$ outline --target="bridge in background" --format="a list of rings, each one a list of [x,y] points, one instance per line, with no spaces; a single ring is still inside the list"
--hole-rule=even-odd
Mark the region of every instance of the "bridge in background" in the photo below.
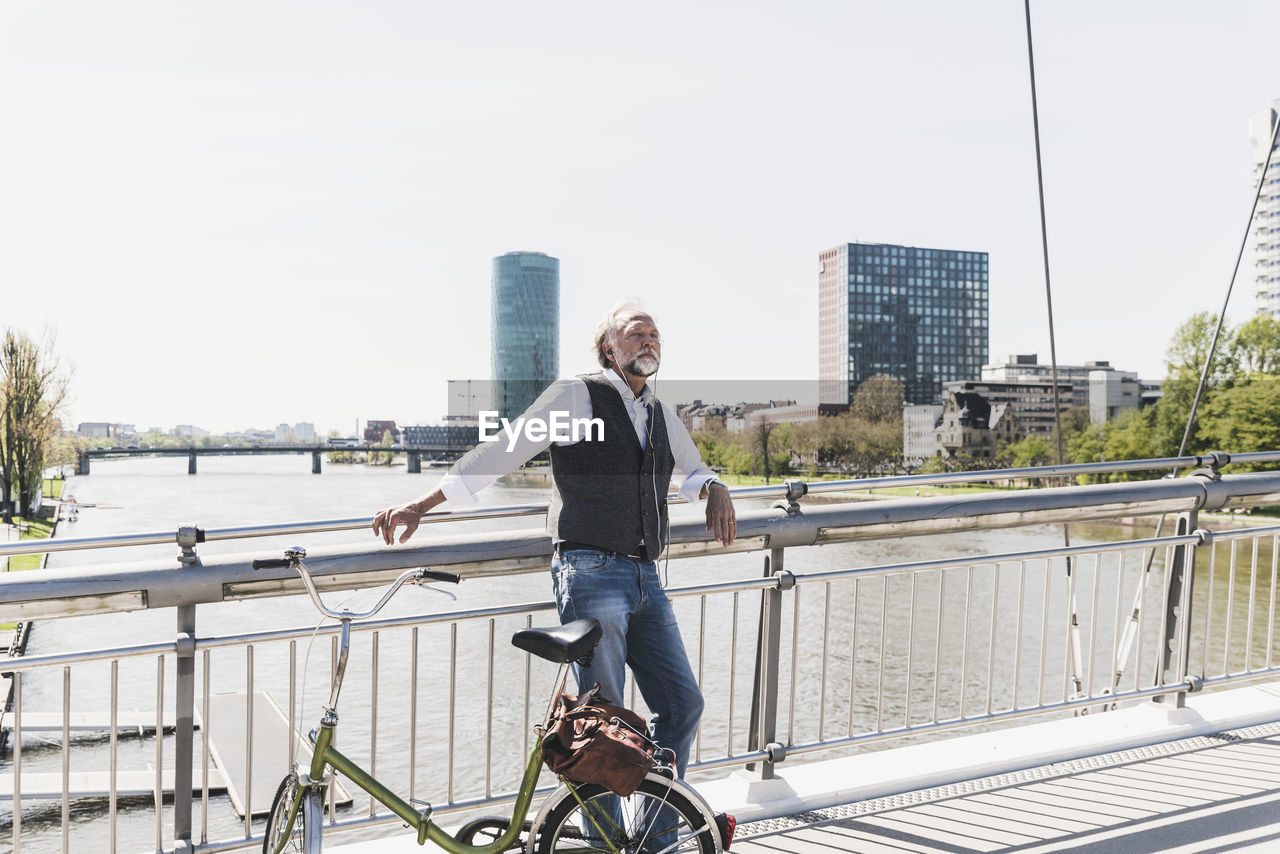
[[[197,474],[197,456],[225,456],[283,454],[312,454],[312,473],[320,475],[322,455],[333,453],[357,453],[386,452],[406,455],[408,473],[421,473],[422,462],[452,462],[468,450],[446,445],[387,446],[367,444],[346,446],[303,444],[261,444],[246,446],[198,447],[120,447],[85,449],[77,452],[76,475],[90,475],[92,459],[122,458],[140,456],[186,456],[188,460],[188,474]]]

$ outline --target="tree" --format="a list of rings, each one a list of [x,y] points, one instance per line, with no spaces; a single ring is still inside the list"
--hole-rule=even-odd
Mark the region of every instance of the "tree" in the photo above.
[[[390,450],[383,451],[371,451],[368,455],[368,464],[375,466],[390,466],[394,457],[394,453]],[[392,436],[389,430],[383,432],[382,436],[375,445],[380,448],[385,448],[390,449],[393,444]]]
[[[1280,375],[1280,321],[1266,314],[1257,314],[1237,329],[1231,341],[1230,357],[1239,373],[1237,383],[1257,374]]]
[[[1212,344],[1217,318],[1205,311],[1193,316],[1179,326],[1170,342],[1166,355],[1167,374],[1154,426],[1153,451],[1161,456],[1177,456],[1190,414],[1196,389]],[[1234,337],[1229,327],[1225,329],[1209,368],[1202,397],[1202,405],[1219,389],[1231,387],[1240,372],[1231,354],[1235,348]],[[1185,451],[1190,453],[1203,447],[1193,423]]]
[[[820,417],[816,420],[795,425],[793,433],[793,450],[796,456],[808,464],[810,475],[816,478],[821,461],[820,458],[822,446],[821,440],[824,427],[822,422],[830,419]]]
[[[1105,425],[1103,432],[1103,439],[1105,450],[1105,458],[1109,460],[1131,460],[1146,459],[1154,456],[1154,419],[1149,412],[1131,410]],[[1111,481],[1141,480],[1152,476],[1153,472],[1124,472],[1112,474]]]
[[[717,430],[701,430],[691,435],[702,459],[706,465],[716,470],[728,470],[724,457],[726,450],[732,444],[727,441],[727,433],[722,428]]]
[[[766,484],[769,484],[771,475],[770,456],[770,437],[777,425],[762,417],[753,430],[751,439],[752,449],[759,457],[763,474]]]
[[[834,417],[820,418],[815,422],[818,426],[817,430],[818,456],[820,462],[830,465],[835,465],[844,470],[852,468],[855,461],[857,437],[860,429],[864,423],[857,419],[849,412]]]
[[[1020,468],[1026,468],[1047,465],[1055,458],[1054,451],[1042,437],[1035,435],[1029,435],[1023,439],[1009,444],[1002,450],[1002,455],[1010,461],[1013,467]]]
[[[1067,439],[1072,435],[1088,427],[1091,423],[1090,412],[1088,406],[1074,406],[1061,413],[1061,425],[1063,438]]]
[[[902,381],[889,375],[877,374],[863,381],[856,390],[850,408],[851,413],[856,417],[868,422],[877,423],[886,421],[901,424],[905,385]]]
[[[902,456],[903,444],[900,409],[897,422],[886,420],[875,422],[863,422],[858,428],[854,444],[855,458],[859,472],[867,476],[880,474]]]
[[[753,462],[752,455],[739,445],[726,445],[722,457],[724,467],[729,474],[741,476],[750,474]]]
[[[46,449],[60,428],[59,415],[66,398],[67,382],[53,353],[51,338],[37,344],[24,334],[8,328],[0,345],[0,404],[4,405],[0,418],[0,489],[5,523],[12,522],[15,498],[20,509],[31,505],[39,488],[45,464]]]
[[[1280,376],[1260,374],[1248,383],[1220,392],[1205,408],[1203,420],[1205,441],[1214,448],[1240,453],[1280,449]]]

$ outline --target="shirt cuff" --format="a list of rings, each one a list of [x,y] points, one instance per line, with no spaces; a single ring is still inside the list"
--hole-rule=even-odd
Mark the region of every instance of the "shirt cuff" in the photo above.
[[[461,505],[473,505],[479,503],[479,498],[468,490],[463,480],[460,476],[451,472],[445,474],[438,486],[448,502]]]
[[[705,500],[700,497],[703,486],[713,482],[722,482],[713,474],[691,476],[685,481],[680,490],[680,495],[688,502],[692,504],[698,504]]]

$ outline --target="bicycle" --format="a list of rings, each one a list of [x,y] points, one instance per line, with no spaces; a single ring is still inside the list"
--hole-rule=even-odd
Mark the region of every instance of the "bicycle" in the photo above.
[[[322,810],[331,772],[338,772],[390,810],[416,832],[419,846],[430,841],[450,854],[494,854],[522,849],[530,854],[609,852],[613,854],[673,854],[679,852],[714,854],[727,850],[732,841],[733,818],[715,814],[693,788],[676,778],[674,769],[657,761],[633,796],[619,797],[600,785],[575,783],[560,775],[560,785],[547,797],[532,820],[526,821],[542,767],[542,741],[567,679],[571,663],[592,653],[602,631],[596,620],[581,620],[552,628],[528,628],[515,633],[511,641],[516,647],[560,666],[543,723],[534,727],[535,739],[525,767],[510,818],[487,817],[467,823],[453,836],[431,820],[432,806],[424,801],[421,809],[404,800],[332,746],[338,721],[336,707],[349,652],[351,622],[375,616],[405,583],[459,582],[455,574],[422,568],[404,571],[369,611],[332,610],[324,604],[304,563],[305,549],[296,547],[285,550],[283,559],[254,560],[253,569],[290,568],[298,573],[315,607],[327,617],[341,622],[339,652],[328,701],[318,727],[310,733],[311,761],[297,763],[280,783],[270,808],[263,845],[263,854],[320,854],[322,845]]]

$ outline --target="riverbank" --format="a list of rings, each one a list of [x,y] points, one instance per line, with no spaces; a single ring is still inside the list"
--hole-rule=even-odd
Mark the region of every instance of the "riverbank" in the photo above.
[[[6,526],[6,542],[51,538],[55,535],[62,495],[65,484],[65,478],[46,478],[42,483],[43,498],[40,515],[36,517],[13,517],[13,523]],[[11,657],[23,654],[30,627],[20,622],[0,622],[0,639],[5,633],[14,632],[7,643],[0,641],[0,653]],[[23,571],[43,568],[47,564],[48,553],[5,555],[2,571],[9,572]]]
[[[41,514],[35,518],[13,517],[13,524],[6,526],[6,539],[24,540],[45,539],[55,536],[65,478],[53,478],[44,480]],[[30,638],[32,623],[28,621],[0,622],[0,660],[24,656]],[[5,556],[4,571],[13,572],[44,568],[47,563],[48,553]],[[0,713],[7,715],[12,713],[14,696],[12,677],[7,673],[0,676]],[[0,729],[0,754],[7,748],[8,729]]]

